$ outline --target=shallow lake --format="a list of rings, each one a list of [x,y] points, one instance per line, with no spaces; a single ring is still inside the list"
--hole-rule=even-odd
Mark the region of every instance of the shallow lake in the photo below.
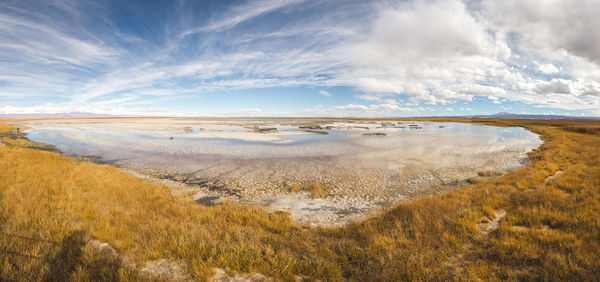
[[[85,155],[98,155],[111,160],[133,155],[154,154],[197,156],[210,156],[222,158],[267,158],[325,156],[359,153],[369,149],[405,149],[407,154],[424,153],[421,158],[432,157],[435,153],[444,154],[473,154],[506,150],[529,151],[539,145],[539,138],[534,134],[518,127],[498,127],[459,123],[434,123],[410,122],[394,123],[395,127],[382,128],[380,123],[363,123],[347,124],[337,121],[326,123],[321,127],[332,126],[330,130],[302,130],[297,126],[272,125],[278,131],[261,133],[252,131],[252,126],[245,126],[241,124],[261,122],[254,120],[210,120],[223,123],[204,128],[200,127],[207,124],[206,120],[183,119],[178,121],[181,128],[175,128],[171,125],[156,125],[149,123],[71,123],[63,124],[51,122],[47,123],[40,122],[27,131],[28,137],[33,141],[54,144],[59,149],[68,154]],[[376,133],[386,133],[386,136],[366,136],[362,134]],[[281,121],[265,120],[271,123],[263,128]],[[315,121],[287,121],[292,123],[311,122]],[[329,134],[320,134],[307,131],[324,132]],[[410,125],[418,125],[413,130]],[[190,124],[180,123],[187,120]]]
[[[395,121],[294,120],[168,119],[130,119],[85,119],[28,121],[21,124],[32,141],[54,144],[60,150],[69,155],[95,155],[114,165],[161,178],[192,184],[204,192],[198,192],[199,197],[231,196],[241,202],[253,203],[294,212],[300,203],[309,218],[312,210],[329,221],[366,213],[402,200],[410,194],[434,193],[441,187],[454,185],[482,171],[506,172],[523,166],[526,153],[542,144],[537,135],[518,127],[499,127],[462,123],[446,123]],[[330,195],[325,199],[312,199],[306,194],[289,193],[289,185],[320,182],[331,188]]]

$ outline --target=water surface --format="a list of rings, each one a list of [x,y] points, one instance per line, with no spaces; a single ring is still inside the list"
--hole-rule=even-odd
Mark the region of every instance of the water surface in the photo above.
[[[335,223],[368,213],[403,200],[411,194],[427,194],[452,187],[469,177],[476,177],[479,171],[507,172],[523,166],[526,153],[539,146],[541,142],[537,135],[518,127],[499,127],[462,123],[442,123],[397,121],[281,120],[263,119],[259,120],[136,119],[86,119],[29,121],[22,124],[31,140],[53,144],[64,153],[74,155],[96,155],[115,165],[146,174],[190,184],[198,189],[199,204],[220,197],[233,197],[239,201],[290,211],[293,216],[311,221]],[[327,199],[312,199],[306,194],[289,192],[290,185],[312,182],[322,183],[332,188]],[[365,136],[373,133],[384,133],[386,136]]]

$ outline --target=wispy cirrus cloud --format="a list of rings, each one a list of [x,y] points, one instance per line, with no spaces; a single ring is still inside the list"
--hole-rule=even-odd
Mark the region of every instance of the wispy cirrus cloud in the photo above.
[[[261,0],[257,1],[252,1],[245,3],[242,5],[237,5],[225,10],[221,15],[217,16],[217,20],[211,20],[208,24],[185,31],[179,35],[183,37],[200,32],[217,32],[232,28],[241,23],[274,11],[295,5],[304,1],[304,0]]]
[[[213,93],[236,92],[245,99],[252,102],[253,89],[279,88],[279,94],[290,106],[281,113],[341,113],[358,115],[385,114],[412,114],[429,105],[446,105],[439,108],[440,114],[456,105],[473,102],[476,97],[486,97],[490,104],[520,103],[530,106],[600,114],[600,37],[595,34],[597,1],[582,1],[576,4],[566,0],[548,2],[435,0],[385,1],[244,1],[236,3],[180,1],[163,3],[125,2],[34,1],[0,3],[0,99],[5,105],[0,111],[31,110],[92,110],[115,114],[111,107],[123,112],[142,112],[139,107],[163,106],[165,99],[171,99],[168,112],[183,111],[181,100]],[[310,88],[336,104],[299,108],[294,101],[303,101],[303,96],[285,92],[292,88]],[[216,94],[211,96],[211,103],[225,112],[229,101]],[[346,94],[331,96],[328,87],[341,87]],[[398,99],[405,100],[407,105],[399,105]],[[568,18],[579,18],[577,25]]]

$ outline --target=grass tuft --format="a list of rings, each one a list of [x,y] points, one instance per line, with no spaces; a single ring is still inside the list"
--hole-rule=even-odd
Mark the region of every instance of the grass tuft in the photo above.
[[[17,129],[10,124],[4,123],[0,123],[0,134],[8,134],[12,133],[13,130],[15,130]]]
[[[12,146],[21,147],[23,147],[34,148],[39,146],[37,144],[26,139],[20,138],[16,138],[14,139],[6,137],[3,137],[1,140],[2,143]]]
[[[479,176],[484,177],[492,177],[502,175],[502,173],[497,171],[479,171],[478,174]]]
[[[330,187],[324,184],[317,182],[310,182],[312,183],[296,184],[290,186],[289,191],[292,192],[309,192],[312,198],[325,198],[329,195]]]
[[[469,177],[471,178],[467,178],[466,181],[467,183],[471,184],[475,184],[480,182],[481,180],[480,178],[474,177]]]

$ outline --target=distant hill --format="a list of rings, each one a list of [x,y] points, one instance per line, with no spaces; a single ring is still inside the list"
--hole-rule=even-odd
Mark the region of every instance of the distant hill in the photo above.
[[[557,115],[546,115],[524,114],[513,114],[505,112],[495,113],[497,114],[487,115],[479,115],[467,116],[473,118],[497,118],[518,119],[600,119],[600,117],[571,116]]]
[[[600,117],[580,116],[575,116],[553,115],[546,115],[524,114],[515,114],[504,112],[488,115],[482,115],[460,116],[428,116],[423,118],[486,118],[509,119],[569,119],[573,120],[586,119],[600,119]]]
[[[85,113],[81,113],[75,112],[73,113],[51,114],[0,114],[0,119],[21,119],[44,118],[82,118],[103,117],[112,117],[111,115],[101,114]]]
[[[600,117],[578,116],[550,115],[519,114],[514,114],[505,112],[499,112],[499,113],[488,115],[455,116],[430,116],[412,117],[415,118],[487,118],[510,119],[569,119],[573,120],[592,119],[600,120]],[[71,113],[51,114],[0,114],[0,119],[24,119],[47,118],[87,118],[110,117],[142,117],[144,116],[126,115],[115,115],[99,114],[76,112]],[[267,118],[280,119],[285,119],[290,117],[269,117]],[[230,118],[262,118],[260,117],[227,117]],[[304,118],[313,119],[318,117],[291,117],[293,118]],[[361,118],[359,117],[346,117],[348,118]],[[400,118],[412,118],[410,117],[397,117]],[[220,118],[218,117],[209,117],[212,118]],[[388,117],[380,117],[383,118],[390,118]],[[337,117],[340,118],[346,118],[344,117]]]

